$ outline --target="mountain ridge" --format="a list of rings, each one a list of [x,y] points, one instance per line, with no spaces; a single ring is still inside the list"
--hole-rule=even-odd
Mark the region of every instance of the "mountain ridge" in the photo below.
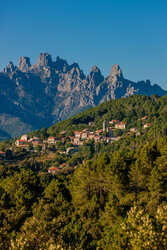
[[[94,65],[88,75],[85,75],[77,63],[69,65],[66,60],[57,57],[55,61],[53,61],[51,55],[47,53],[40,53],[36,64],[31,65],[30,58],[22,56],[19,60],[18,67],[11,62],[6,67],[0,74],[0,97],[1,101],[0,118],[0,131],[7,133],[12,137],[19,136],[20,134],[29,132],[29,130],[39,129],[45,126],[47,127],[65,118],[74,112],[83,108],[96,106],[99,104],[109,100],[123,97],[127,97],[134,94],[149,95],[155,94],[161,96],[167,94],[167,92],[157,85],[151,85],[150,80],[144,81],[134,82],[124,78],[120,65],[116,64],[112,67],[108,76],[104,77],[98,67]]]

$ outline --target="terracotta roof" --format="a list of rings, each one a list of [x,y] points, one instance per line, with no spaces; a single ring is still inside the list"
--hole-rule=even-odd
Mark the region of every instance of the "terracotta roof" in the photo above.
[[[113,120],[109,121],[109,123],[116,122],[120,122],[117,120]]]
[[[25,140],[18,140],[16,141],[23,142],[28,142]]]
[[[0,154],[5,154],[5,152],[1,151],[0,150]]]
[[[70,166],[66,163],[64,163],[59,166],[61,167],[66,166]]]
[[[48,139],[57,139],[54,137],[48,137]]]
[[[94,132],[96,133],[103,132],[103,129],[101,129],[96,131]]]
[[[82,131],[74,131],[75,134],[82,134]]]
[[[60,169],[56,167],[51,167],[47,170],[54,171],[59,171]]]

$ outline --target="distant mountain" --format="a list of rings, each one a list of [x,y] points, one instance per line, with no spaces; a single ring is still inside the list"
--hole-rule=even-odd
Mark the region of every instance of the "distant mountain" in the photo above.
[[[155,94],[161,96],[167,94],[167,92],[157,85],[152,86],[149,80],[145,81],[133,82],[124,78],[120,67],[117,63],[112,67],[109,75],[105,79],[98,68],[99,67],[93,66],[89,74],[86,77],[76,62],[70,65],[66,61],[58,57],[53,62],[50,54],[46,53],[40,53],[37,64],[31,65],[29,57],[21,57],[19,60],[18,67],[14,66],[12,62],[9,62],[8,66],[0,73],[0,98],[1,102],[0,109],[0,138],[6,138],[15,137],[28,132],[31,130],[38,129],[45,126],[49,126],[71,115],[109,100],[123,97],[127,97],[134,94],[149,95]]]

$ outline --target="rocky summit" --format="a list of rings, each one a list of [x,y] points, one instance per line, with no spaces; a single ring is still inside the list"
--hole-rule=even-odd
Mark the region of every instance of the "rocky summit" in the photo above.
[[[11,62],[6,67],[0,74],[0,98],[1,102],[0,109],[0,135],[1,139],[15,137],[28,132],[31,130],[38,129],[45,126],[47,127],[73,114],[83,110],[89,107],[92,107],[109,100],[128,96],[133,94],[150,95],[154,94],[161,96],[167,94],[167,92],[157,85],[151,85],[150,80],[145,81],[133,82],[124,78],[120,65],[116,64],[111,68],[110,74],[106,77],[102,75],[100,70],[97,66],[93,66],[89,74],[86,77],[76,62],[70,65],[66,61],[58,57],[53,61],[51,56],[47,53],[40,53],[37,63],[31,66],[30,58],[22,56],[19,60],[18,67]]]

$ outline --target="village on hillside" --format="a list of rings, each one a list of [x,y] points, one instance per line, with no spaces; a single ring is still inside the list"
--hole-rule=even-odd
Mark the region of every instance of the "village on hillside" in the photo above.
[[[52,147],[58,150],[58,144],[64,145],[68,141],[70,146],[65,148],[62,152],[59,148],[59,153],[74,155],[84,143],[88,143],[90,140],[94,140],[94,143],[103,143],[101,142],[111,143],[120,139],[123,134],[127,134],[128,135],[134,133],[138,136],[142,134],[137,127],[132,127],[127,131],[127,123],[116,120],[112,120],[108,122],[109,126],[107,126],[107,122],[108,121],[104,120],[101,129],[92,132],[90,128],[94,128],[94,122],[92,121],[88,123],[88,128],[86,128],[81,131],[74,131],[72,136],[68,136],[66,131],[61,131],[58,136],[49,136],[47,139],[43,140],[37,137],[30,138],[30,136],[26,134],[21,136],[20,139],[15,140],[15,147],[26,150],[28,152],[36,152],[43,153],[48,151]],[[52,167],[48,169],[48,173],[54,173],[63,168],[69,166],[64,163],[58,167]],[[141,118],[143,129],[150,127],[150,123],[147,123],[147,116]],[[6,159],[6,153],[0,150],[1,159]],[[13,149],[11,146],[10,150],[13,151]],[[123,132],[126,131],[126,133]]]

